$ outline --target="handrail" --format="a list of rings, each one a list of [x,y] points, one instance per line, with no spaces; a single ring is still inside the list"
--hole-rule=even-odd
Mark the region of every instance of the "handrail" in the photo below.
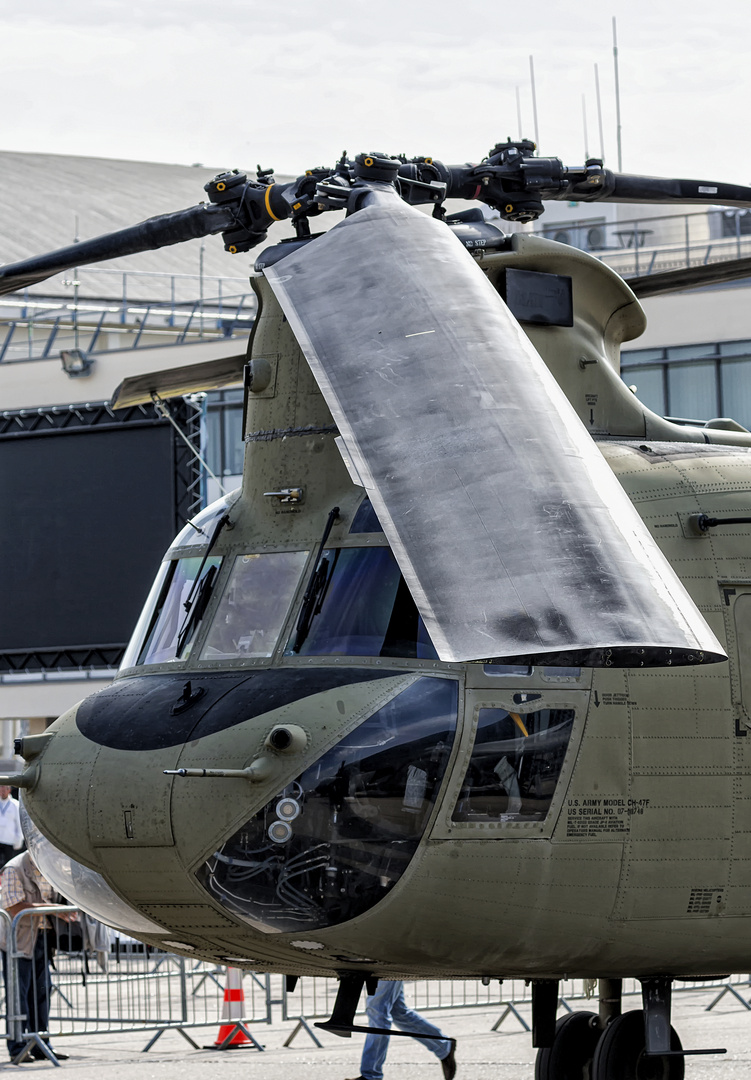
[[[109,304],[58,305],[35,312],[28,311],[7,320],[7,329],[0,343],[0,363],[7,362],[49,358],[53,353],[53,346],[65,335],[62,347],[80,348],[90,355],[114,350],[110,347],[100,348],[103,333],[128,334],[127,346],[117,345],[117,350],[154,347],[153,335],[158,335],[162,345],[183,345],[189,340],[230,338],[249,330],[254,317],[255,295],[246,292],[201,300],[168,302],[162,301],[131,305],[124,310]],[[15,333],[18,328],[25,328],[23,340]],[[143,340],[146,335],[152,336],[150,341]]]
[[[638,226],[645,223],[652,223],[668,221],[680,222],[686,219],[706,219],[713,215],[722,215],[728,218],[735,216],[737,218],[744,216],[748,211],[730,208],[716,207],[679,214],[671,213],[654,216],[641,215],[633,218],[620,219],[616,221],[605,221],[600,218],[584,218],[557,220],[547,220],[543,218],[534,229],[535,234],[548,234],[552,231],[562,230],[568,228],[587,228],[591,227],[610,228],[626,231],[624,227],[629,226]],[[548,213],[552,217],[554,210],[550,209]]]
[[[663,270],[731,260],[751,251],[751,229],[746,230],[746,225],[751,225],[751,216],[746,223],[745,215],[750,211],[717,209],[692,213],[637,217],[612,221],[601,218],[580,218],[539,223],[533,230],[535,235],[550,238],[568,234],[567,242],[588,252],[598,259],[625,274],[647,275]]]

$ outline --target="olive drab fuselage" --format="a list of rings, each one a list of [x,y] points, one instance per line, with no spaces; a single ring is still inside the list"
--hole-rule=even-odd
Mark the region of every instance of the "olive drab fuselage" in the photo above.
[[[23,800],[37,828],[68,860],[66,896],[87,906],[86,867],[112,900],[111,919],[150,943],[203,958],[293,974],[331,974],[364,969],[386,977],[704,975],[749,969],[751,959],[751,864],[746,856],[751,820],[751,566],[748,525],[701,530],[697,516],[741,516],[751,511],[751,436],[740,432],[677,427],[647,411],[619,378],[619,345],[641,334],[645,316],[618,276],[582,252],[520,234],[510,251],[477,256],[492,282],[506,265],[573,277],[574,326],[529,326],[527,331],[714,633],[727,648],[729,663],[674,668],[565,668],[441,662],[434,652],[374,514],[341,458],[329,409],[265,279],[255,279],[261,308],[250,343],[243,489],[187,527],[170,550],[116,682],[61,717],[25,755],[37,778]],[[192,589],[193,618],[179,614]]]

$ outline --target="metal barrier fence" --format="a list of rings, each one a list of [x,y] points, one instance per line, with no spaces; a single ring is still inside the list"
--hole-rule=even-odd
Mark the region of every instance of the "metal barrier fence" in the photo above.
[[[263,1050],[248,1025],[290,1022],[295,1024],[283,1045],[289,1046],[303,1030],[318,1047],[322,1046],[311,1021],[331,1016],[338,986],[336,979],[302,978],[290,993],[282,976],[260,975],[193,961],[146,946],[112,931],[97,940],[84,920],[71,922],[61,920],[81,917],[76,908],[58,905],[19,912],[13,920],[0,908],[0,928],[8,945],[4,957],[8,990],[7,1003],[0,988],[0,1008],[6,1020],[4,1037],[16,1062],[30,1056],[60,1063],[48,1044],[66,1036],[142,1032],[152,1036],[142,1049],[149,1050],[166,1031],[177,1031],[195,1050],[200,1047],[189,1033],[192,1029],[218,1027],[218,1035],[210,1047],[220,1049],[239,1043]],[[527,1031],[531,1027],[524,1013],[531,1004],[531,986],[521,980],[459,980],[407,981],[404,992],[409,1005],[420,1012],[465,1009],[498,1012],[490,1030],[497,1031],[509,1017]],[[751,987],[751,977],[738,975],[728,979],[675,984],[675,992],[715,989],[717,993],[706,1009],[710,1012],[725,995],[751,1012],[751,1002],[740,990]],[[562,980],[559,1007],[572,1011],[572,1003],[597,995],[596,980]],[[37,932],[35,946],[31,949],[31,919],[38,923],[40,915],[55,920],[54,928]],[[623,980],[624,995],[641,995],[638,980]],[[228,969],[236,972],[238,991],[233,999],[227,980]],[[49,1017],[45,1006],[39,1011],[39,999],[48,1001]]]
[[[518,1008],[532,1005],[532,984],[523,980],[462,980],[416,980],[405,983],[405,998],[408,1006],[422,1013],[429,1011],[467,1009],[498,1009],[499,1015],[490,1030],[497,1031],[508,1017],[514,1018],[525,1031],[531,1031],[531,1026]],[[283,1045],[288,1046],[304,1030],[318,1046],[322,1045],[309,1021],[331,1016],[338,985],[335,979],[301,979],[292,994],[282,987],[282,1020],[297,1023]],[[674,993],[717,989],[718,993],[705,1010],[710,1012],[727,993],[751,1012],[751,1002],[740,993],[740,987],[751,987],[751,976],[737,975],[724,980],[696,980],[688,982],[675,981]],[[560,981],[559,1008],[572,1012],[571,1003],[597,998],[597,980],[573,979]],[[641,985],[637,979],[623,980],[623,996],[641,996]]]
[[[14,1061],[43,1056],[58,1064],[46,1041],[69,1035],[150,1032],[154,1035],[143,1049],[148,1050],[166,1030],[178,1031],[196,1050],[200,1047],[188,1033],[189,1029],[225,1025],[226,969],[155,950],[131,939],[107,932],[105,942],[92,940],[84,919],[75,922],[63,921],[81,916],[75,907],[56,905],[23,910],[10,922],[7,913],[0,908],[0,918],[6,927],[8,984],[6,1015],[8,1045]],[[245,1042],[264,1049],[247,1029],[250,1024],[271,1023],[272,977],[245,973],[241,1006],[233,1012],[230,1035],[213,1045],[231,1041],[234,1030],[242,1030]],[[55,925],[37,931],[31,953],[31,919],[38,923],[40,915]]]

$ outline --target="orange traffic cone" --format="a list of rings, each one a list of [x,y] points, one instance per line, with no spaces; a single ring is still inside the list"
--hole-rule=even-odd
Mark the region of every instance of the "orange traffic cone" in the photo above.
[[[245,1001],[243,985],[243,971],[237,967],[227,966],[226,971],[226,983],[222,1015],[222,1021],[214,1047],[226,1049],[244,1046],[258,1045],[249,1035],[242,1021],[245,1013]]]

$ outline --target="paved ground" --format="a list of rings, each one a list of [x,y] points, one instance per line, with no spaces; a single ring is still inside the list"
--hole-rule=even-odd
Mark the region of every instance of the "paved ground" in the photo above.
[[[295,1026],[293,1022],[254,1025],[252,1031],[266,1047],[264,1052],[243,1049],[222,1052],[192,1049],[176,1031],[165,1032],[148,1054],[142,1051],[150,1036],[144,1034],[72,1036],[56,1039],[57,1048],[71,1055],[61,1066],[60,1074],[90,1080],[212,1080],[220,1076],[225,1080],[342,1080],[358,1076],[362,1035],[347,1040],[320,1033],[323,1048],[317,1049],[303,1030],[288,1049],[282,1045]],[[710,1014],[704,1010],[715,995],[696,991],[674,996],[674,1023],[686,1048],[727,1046],[728,1055],[686,1058],[686,1080],[751,1080],[751,1014],[728,994]],[[458,1080],[534,1080],[534,1054],[529,1033],[522,1032],[513,1017],[508,1017],[497,1034],[490,1030],[498,1017],[498,1010],[449,1010],[431,1016],[447,1034],[457,1038]],[[440,1065],[426,1050],[411,1040],[394,1038],[391,1043],[386,1069],[386,1080],[441,1080]],[[213,1028],[190,1031],[198,1043],[211,1043],[218,1032]],[[54,1069],[50,1063],[40,1062],[18,1067],[26,1075]],[[528,1018],[527,1007],[520,1010]]]

